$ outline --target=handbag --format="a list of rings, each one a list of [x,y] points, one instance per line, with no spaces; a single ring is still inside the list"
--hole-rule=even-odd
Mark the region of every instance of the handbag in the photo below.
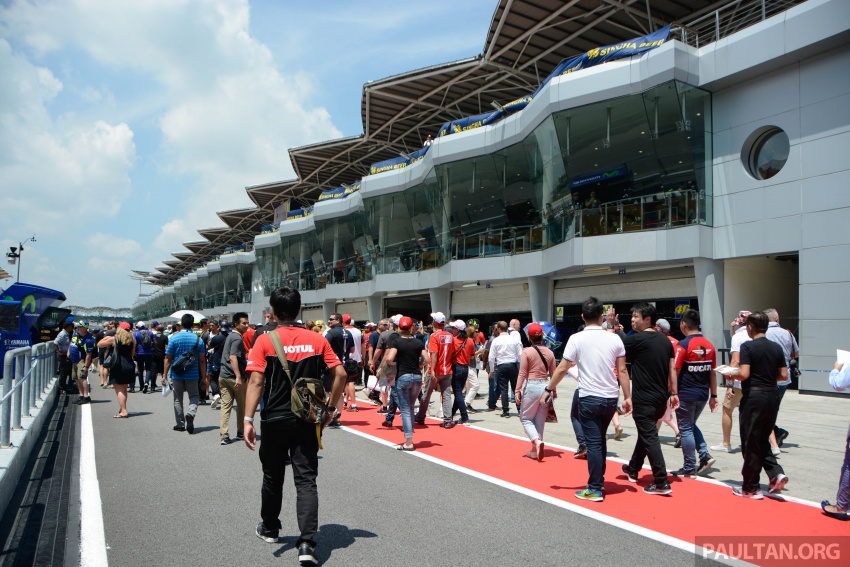
[[[101,362],[101,365],[105,368],[110,369],[116,366],[116,365],[119,360],[120,356],[118,352],[118,346],[117,337],[113,337],[114,341],[113,345]]]
[[[281,339],[276,331],[269,334],[277,356],[291,385],[291,406],[293,414],[300,420],[316,425],[320,449],[321,447],[320,428],[326,420],[329,410],[327,403],[327,395],[322,381],[316,378],[303,377],[293,382]]]

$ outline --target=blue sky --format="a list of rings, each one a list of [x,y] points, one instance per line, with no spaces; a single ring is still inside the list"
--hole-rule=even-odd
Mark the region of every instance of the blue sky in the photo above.
[[[21,266],[21,280],[65,291],[71,305],[124,307],[134,303],[140,286],[129,277],[131,269],[151,270],[174,252],[185,251],[181,243],[201,239],[196,229],[222,225],[215,212],[252,206],[243,187],[294,178],[287,148],[363,133],[360,106],[363,83],[410,70],[480,54],[497,0],[435,0],[407,5],[389,1],[157,0],[0,0],[0,246],[4,251],[35,234],[37,242],[26,244]],[[14,276],[17,267],[2,264]]]

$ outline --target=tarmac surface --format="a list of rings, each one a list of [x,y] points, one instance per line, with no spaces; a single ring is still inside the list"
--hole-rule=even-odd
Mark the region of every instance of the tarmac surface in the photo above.
[[[434,564],[479,565],[533,563],[539,565],[609,565],[614,563],[687,565],[700,564],[694,554],[578,514],[424,459],[414,458],[344,428],[325,430],[319,477],[320,513],[318,558],[325,565]],[[130,419],[112,419],[118,408],[113,390],[94,387],[91,414],[108,565],[261,565],[298,564],[294,544],[297,537],[291,476],[285,482],[280,543],[268,545],[253,534],[259,518],[261,471],[258,454],[241,443],[219,446],[219,411],[200,406],[194,435],[172,431],[174,420],[170,394],[129,395]],[[72,565],[79,556],[79,536],[88,526],[79,524],[79,482],[72,469],[79,454],[81,408],[66,405],[67,396],[59,396],[50,434],[45,434],[45,451],[34,453],[33,463],[49,458],[63,466],[34,468],[28,483],[23,483],[17,510],[9,510],[0,530],[4,545],[0,564]],[[809,501],[834,500],[850,412],[850,399],[787,393],[780,411],[780,425],[791,431],[779,459],[790,479],[786,494]],[[546,443],[571,447],[576,445],[568,413],[573,384],[561,385],[556,405],[560,423],[546,425]],[[524,435],[513,406],[511,419],[500,418],[497,412],[472,414],[473,425],[517,436]],[[27,514],[48,481],[54,494],[71,495],[64,526],[60,498],[54,506],[60,515]],[[708,476],[720,481],[740,481],[741,454],[713,454],[718,461]],[[623,419],[624,436],[608,442],[609,458],[629,459],[637,435],[629,417]],[[705,411],[698,422],[709,444],[720,442],[720,414]],[[665,458],[669,469],[681,467],[681,451],[673,448],[672,431],[662,425]],[[24,532],[41,551],[41,560],[24,562]],[[733,428],[733,447],[737,440],[737,419]],[[485,408],[484,400],[475,400],[474,407]],[[647,496],[648,514],[655,499]],[[230,426],[235,433],[235,411]],[[71,442],[74,455],[66,455]]]

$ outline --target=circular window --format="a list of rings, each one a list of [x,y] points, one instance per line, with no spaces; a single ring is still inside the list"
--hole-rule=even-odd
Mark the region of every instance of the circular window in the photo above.
[[[755,131],[747,140],[744,145],[741,158],[749,174],[756,179],[764,180],[773,177],[783,168],[789,156],[790,144],[787,134],[780,128],[773,126],[768,126]]]

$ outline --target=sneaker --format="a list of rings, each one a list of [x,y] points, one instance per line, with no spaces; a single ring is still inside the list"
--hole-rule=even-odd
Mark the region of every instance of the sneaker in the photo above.
[[[234,441],[229,437],[230,436],[221,438],[220,443],[220,445],[224,446],[230,444]]]
[[[731,445],[719,444],[720,445],[716,445],[710,446],[710,450],[717,452],[720,452],[731,453],[732,451]]]
[[[488,407],[483,411],[488,412],[492,412],[497,411],[497,408],[495,407]]]
[[[596,502],[602,502],[604,499],[603,495],[601,491],[593,490],[587,488],[580,491],[575,492],[575,495],[578,499]]]
[[[479,411],[475,409],[471,406],[471,404],[466,403],[468,413],[476,413]]]
[[[625,473],[629,482],[634,483],[638,483],[638,473],[631,468],[629,464],[623,464],[622,469],[623,473]]]
[[[621,437],[623,432],[623,428],[624,427],[620,426],[615,428],[615,432],[614,437],[615,440],[620,440]]]
[[[781,454],[781,450],[777,447],[772,447],[771,450],[773,456],[775,457],[779,457]]]
[[[471,424],[470,420],[469,419],[463,420],[462,419],[455,422],[457,425],[466,426],[470,426]]]
[[[192,415],[187,415],[185,416],[186,424],[186,430],[189,434],[193,434],[194,430],[194,416]]]
[[[786,475],[780,473],[777,476],[770,480],[769,489],[769,493],[774,494],[780,492],[785,486],[788,483],[789,479]]]
[[[732,491],[734,495],[755,500],[762,500],[763,496],[762,491],[758,490],[754,492],[748,492],[744,491],[742,487],[733,487]]]
[[[72,403],[76,405],[80,405],[83,404],[84,397],[80,396],[78,396]]]
[[[338,415],[334,416],[329,424],[329,427],[337,428],[341,426],[340,417],[341,416]]]
[[[221,407],[221,402],[220,395],[215,395],[211,404],[211,409],[214,410],[219,410]]]
[[[383,427],[392,428],[392,422],[388,421],[389,420],[385,420],[381,423]]]
[[[258,537],[268,543],[277,543],[279,535],[279,529],[271,530],[267,530],[262,521],[257,525],[255,532]]]
[[[377,410],[377,413],[380,414],[384,414],[388,413],[388,407],[386,406],[382,406],[381,409]]]
[[[697,471],[697,475],[701,475],[707,472],[715,464],[716,460],[710,456],[712,455],[707,455],[706,457],[700,460],[699,467]]]
[[[782,447],[784,440],[788,437],[789,433],[788,431],[781,428],[778,428],[778,433],[776,436],[777,443],[779,447]]]
[[[315,555],[315,545],[308,542],[302,542],[298,547],[298,557],[299,561],[302,566],[317,565],[317,559]]]
[[[444,421],[441,425],[442,428],[449,429],[453,428],[455,424],[451,421]]]
[[[676,435],[676,439],[674,444],[674,448],[681,448],[681,435]]]
[[[654,483],[648,486],[644,487],[643,491],[647,494],[658,495],[668,495],[672,493],[672,490],[668,482],[664,482],[663,484]]]
[[[578,449],[575,453],[573,458],[576,459],[582,459],[586,460],[587,458],[587,449],[585,445],[579,445]]]
[[[413,421],[415,422],[414,423],[421,426],[425,426],[426,424],[424,419],[417,419]]]
[[[683,468],[677,469],[679,470],[669,472],[671,475],[682,478],[696,478],[696,471],[688,471]]]
[[[232,439],[235,441],[244,441],[244,434],[242,433],[237,433],[237,435]]]
[[[142,387],[141,391],[143,394],[147,394],[148,392],[148,385],[146,384]]]
[[[186,430],[184,426],[176,425],[173,428],[174,431],[177,431],[182,432]]]
[[[503,411],[500,415],[500,417],[505,418],[510,418],[510,413],[507,411]]]

